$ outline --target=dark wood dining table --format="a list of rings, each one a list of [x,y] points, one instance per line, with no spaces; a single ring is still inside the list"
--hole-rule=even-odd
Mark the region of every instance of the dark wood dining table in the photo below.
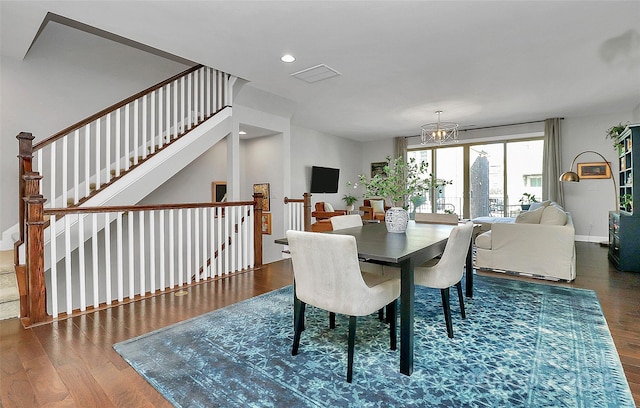
[[[359,259],[371,262],[401,268],[400,347],[400,372],[407,375],[411,375],[413,371],[414,343],[414,303],[415,297],[414,268],[419,265],[442,254],[451,231],[454,225],[432,224],[423,224],[410,221],[406,233],[392,233],[388,232],[384,223],[366,223],[362,226],[333,231],[328,233],[355,236],[357,244]],[[468,253],[467,262],[466,285],[466,295],[471,298],[473,283],[473,272],[471,268],[470,255]],[[275,240],[276,243],[287,244],[286,238]]]

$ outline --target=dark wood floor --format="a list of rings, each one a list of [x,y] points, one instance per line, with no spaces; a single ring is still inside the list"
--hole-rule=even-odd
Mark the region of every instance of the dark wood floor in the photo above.
[[[25,330],[16,319],[0,321],[0,407],[74,406],[81,407],[121,407],[170,406],[157,392],[140,377],[112,348],[113,344],[191,317],[288,285],[293,280],[289,261],[280,261],[266,266],[258,270],[189,288],[185,296],[177,296],[173,293]],[[606,259],[606,249],[595,244],[577,243],[578,267],[577,278],[573,283],[560,285],[591,289],[597,292],[627,376],[636,404],[640,406],[640,274],[619,272],[610,267]],[[512,279],[504,274],[491,274]]]

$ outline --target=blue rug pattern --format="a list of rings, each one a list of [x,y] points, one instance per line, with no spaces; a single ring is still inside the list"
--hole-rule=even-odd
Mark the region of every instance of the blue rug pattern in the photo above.
[[[374,315],[358,319],[353,384],[345,382],[348,317],[337,316],[337,329],[329,330],[327,312],[307,307],[307,328],[302,334],[299,354],[291,357],[292,329],[292,290],[291,286],[113,345],[117,352],[171,403],[180,407],[402,407],[408,406],[465,407],[635,407],[621,364],[595,293],[590,291],[481,276],[476,276],[474,298],[466,301],[467,319],[461,320],[456,296],[451,296],[455,339],[447,338],[438,290],[416,287],[414,373],[410,376],[399,374],[399,351],[388,350],[388,327]]]

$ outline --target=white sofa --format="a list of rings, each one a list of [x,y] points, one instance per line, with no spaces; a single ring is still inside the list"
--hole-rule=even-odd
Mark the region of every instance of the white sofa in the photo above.
[[[575,232],[571,215],[556,205],[544,205],[535,210],[520,214],[513,222],[492,223],[491,230],[477,236],[475,242],[477,251],[476,258],[476,266],[480,268],[504,271],[510,271],[547,279],[572,281],[575,277],[576,270],[575,243]]]

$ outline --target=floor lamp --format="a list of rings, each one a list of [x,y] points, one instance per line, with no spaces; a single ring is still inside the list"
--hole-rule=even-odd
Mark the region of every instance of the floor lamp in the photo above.
[[[570,170],[564,173],[560,176],[559,181],[564,182],[579,182],[580,178],[578,174],[572,170],[577,158],[586,153],[592,153],[598,155],[606,164],[609,169],[610,177],[613,183],[615,206],[615,211],[619,211],[618,194],[612,169],[609,162],[600,153],[591,150],[587,150],[582,152],[575,156],[571,164]]]

